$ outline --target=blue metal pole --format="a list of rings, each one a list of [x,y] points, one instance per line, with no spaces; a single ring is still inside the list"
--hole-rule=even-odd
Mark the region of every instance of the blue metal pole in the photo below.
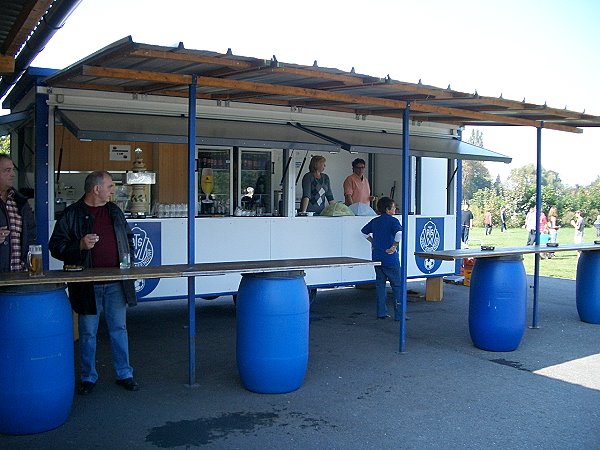
[[[50,220],[49,213],[49,179],[48,166],[49,162],[48,135],[48,128],[49,108],[47,104],[48,94],[35,93],[35,116],[34,120],[35,126],[35,164],[34,181],[35,191],[34,196],[36,216],[35,219],[36,224],[37,242],[43,245],[46,251],[43,252],[43,267],[47,270],[49,266],[49,258],[47,245],[49,240],[49,229],[48,225]],[[54,182],[53,176],[50,182]]]
[[[461,249],[462,235],[462,227],[461,223],[462,221],[461,217],[462,211],[461,204],[462,206],[462,160],[458,159],[457,162],[457,169],[455,178],[456,186],[456,199],[455,203],[456,223],[455,238],[456,240],[455,249]],[[455,274],[459,274],[462,262],[459,258],[455,262]],[[458,137],[462,142],[462,130],[458,130]]]
[[[188,231],[188,264],[191,265],[195,264],[195,184],[196,136],[196,90],[197,76],[192,74],[192,81],[189,86],[188,101],[188,215],[187,219]],[[189,356],[189,387],[194,386],[196,381],[196,358],[195,339],[196,333],[195,310],[195,277],[188,277],[188,334]]]
[[[408,230],[409,191],[409,166],[410,162],[409,155],[409,127],[410,101],[403,112],[402,143],[403,150],[402,155],[402,225],[401,256],[401,282],[400,286],[402,298],[401,302],[402,306],[402,316],[400,322],[400,336],[399,349],[400,353],[405,353],[405,339],[407,296],[407,240],[409,235]]]
[[[539,245],[540,241],[540,218],[542,203],[542,194],[541,190],[542,176],[541,147],[541,141],[543,122],[537,129],[537,143],[536,166],[536,225],[535,246]],[[539,328],[538,323],[538,308],[539,278],[540,254],[536,252],[535,257],[534,271],[533,290],[533,300],[532,323],[531,328]]]

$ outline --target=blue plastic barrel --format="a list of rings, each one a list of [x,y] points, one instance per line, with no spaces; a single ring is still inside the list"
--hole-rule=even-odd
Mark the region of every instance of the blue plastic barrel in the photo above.
[[[68,299],[63,285],[38,285],[0,289],[0,433],[14,435],[31,434],[51,430],[65,423],[70,413],[74,392],[74,351],[72,314]]]
[[[595,251],[582,251],[578,260],[576,276],[576,300],[577,310],[581,321],[596,324],[600,324],[600,250]]]
[[[308,364],[309,316],[309,299],[303,271],[289,271],[254,274],[244,274],[239,288],[237,300],[237,341],[236,352],[238,369],[242,383],[246,389],[259,393],[284,393],[294,391],[302,385]]]
[[[524,333],[526,322],[527,290],[527,279],[521,255],[513,256],[486,258],[477,258],[472,272],[469,299],[469,329],[472,340],[475,346],[481,349],[491,351],[514,351],[518,346]]]

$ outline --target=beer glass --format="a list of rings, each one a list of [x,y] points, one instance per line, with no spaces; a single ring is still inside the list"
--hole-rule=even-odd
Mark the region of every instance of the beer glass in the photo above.
[[[28,255],[28,269],[30,277],[38,277],[43,276],[42,265],[42,245],[30,245]]]
[[[120,269],[127,269],[131,268],[131,264],[130,253],[124,253],[121,258],[120,263]]]
[[[203,168],[201,174],[201,188],[203,192],[204,192],[206,196],[205,200],[202,200],[203,203],[212,203],[209,197],[213,190],[213,185],[214,181],[213,176],[213,170],[210,168]]]

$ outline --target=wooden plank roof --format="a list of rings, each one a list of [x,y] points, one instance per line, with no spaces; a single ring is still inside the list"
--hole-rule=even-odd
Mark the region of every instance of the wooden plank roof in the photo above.
[[[233,55],[231,50],[224,54],[208,51],[186,49],[181,43],[176,47],[165,47],[133,42],[129,36],[106,47],[48,78],[48,86],[129,93],[187,97],[188,87],[196,77],[198,98],[346,112],[361,116],[399,117],[410,102],[410,119],[421,122],[435,122],[460,125],[508,125],[540,127],[562,131],[580,133],[583,127],[600,127],[600,117],[588,114],[519,101],[481,96],[476,93],[466,93],[444,88],[406,82],[343,71],[336,69],[279,62],[274,56],[271,60]]]
[[[15,65],[14,61],[16,56],[31,34],[44,14],[53,2],[53,0],[23,1],[21,0],[3,0],[0,21],[0,75],[11,74],[14,70]]]

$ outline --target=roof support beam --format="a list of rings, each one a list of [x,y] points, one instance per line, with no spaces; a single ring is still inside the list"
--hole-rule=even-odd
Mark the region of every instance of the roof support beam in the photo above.
[[[550,115],[556,115],[562,118],[580,119],[587,120],[598,121],[596,117],[588,114],[550,107],[545,105],[541,106],[534,104],[503,99],[502,98],[484,97],[479,96],[470,98],[460,97],[455,97],[448,99],[439,97],[428,99],[427,102],[430,103],[453,101],[459,102],[463,105],[481,105],[484,107],[495,106],[502,109],[503,113],[514,111],[519,113],[525,111],[531,111],[534,113],[546,113]]]
[[[320,90],[288,86],[197,76],[197,83],[201,86],[263,93],[277,95],[317,99],[348,104],[373,105],[387,108],[404,109],[408,106],[405,101],[320,91]],[[111,68],[102,68],[90,66],[82,66],[82,74],[88,76],[114,78],[128,80],[139,80],[150,81],[180,85],[189,85],[192,79],[192,75],[185,75]],[[510,117],[501,117],[491,114],[438,106],[426,105],[413,101],[411,105],[411,111],[442,114],[447,116],[493,122],[498,124],[536,127],[540,126],[539,121]],[[577,128],[554,124],[546,124],[546,128],[577,133],[583,131]]]
[[[207,64],[212,64],[242,70],[254,67],[256,67],[256,65],[249,62],[219,57],[204,55],[194,55],[187,53],[180,53],[146,49],[142,50],[138,49],[130,52],[130,56],[137,56],[147,58],[165,59],[185,62]]]
[[[432,99],[442,99],[446,100],[455,98],[455,96],[451,93],[446,90],[427,87],[421,85],[417,85],[408,83],[393,82],[382,84],[376,86],[383,88],[388,89],[392,91],[409,92],[413,94],[429,97]]]
[[[359,77],[355,77],[347,75],[331,73],[327,72],[310,70],[311,69],[305,69],[282,66],[270,69],[271,72],[278,73],[290,74],[304,77],[321,79],[338,82],[344,85],[355,86],[359,86],[364,84],[363,79]]]
[[[194,63],[213,64],[239,70],[243,70],[255,68],[269,71],[275,73],[284,73],[307,77],[323,79],[339,82],[346,85],[363,85],[362,78],[345,75],[292,67],[287,67],[283,65],[276,67],[270,67],[270,61],[263,60],[261,64],[252,63],[244,61],[219,57],[200,55],[194,55],[187,53],[182,53],[143,49],[145,50],[138,49],[130,52],[130,56],[138,56],[146,58],[157,58],[169,60]]]

